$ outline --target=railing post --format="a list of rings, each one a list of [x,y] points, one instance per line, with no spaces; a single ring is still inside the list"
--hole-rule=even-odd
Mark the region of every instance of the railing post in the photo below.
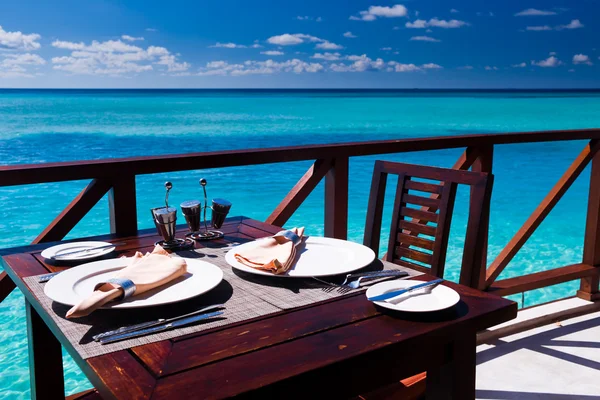
[[[593,156],[592,161],[591,173],[585,233],[583,253],[583,263],[595,266],[600,269],[600,152],[596,152]],[[600,299],[599,286],[599,277],[597,273],[596,275],[586,277],[581,279],[580,289],[577,292],[577,296],[583,299],[590,301]]]
[[[113,185],[109,195],[109,205],[110,225],[111,233],[121,236],[134,236],[137,232],[137,218],[136,195],[136,184],[134,175],[125,175],[112,180]]]
[[[325,178],[325,236],[341,239],[347,239],[348,210],[348,187],[349,157],[338,157],[333,160],[332,166]]]
[[[478,279],[477,288],[482,290],[485,285],[485,280],[487,264],[488,243],[489,237],[489,228],[490,208],[491,196],[489,196],[487,202],[483,205],[483,209],[481,225],[482,241],[483,248],[481,252],[481,261],[479,274],[475,274],[479,277]],[[481,172],[491,174],[493,167],[493,145],[478,148],[478,156],[472,165],[471,170],[477,172]],[[471,193],[470,197],[472,202],[475,188],[471,186]]]

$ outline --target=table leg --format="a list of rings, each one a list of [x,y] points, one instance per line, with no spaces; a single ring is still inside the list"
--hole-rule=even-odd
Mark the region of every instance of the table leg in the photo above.
[[[64,386],[64,380],[62,360],[62,351],[60,343],[56,338],[30,303],[26,300],[26,311],[28,335],[29,358],[29,362],[31,393],[32,400],[41,399],[59,399],[65,397]]]
[[[427,371],[426,386],[426,398],[438,400],[444,399],[463,400],[475,399],[475,381],[476,359],[476,335],[474,331],[471,333],[466,333],[448,346],[448,358],[449,362],[439,368]]]

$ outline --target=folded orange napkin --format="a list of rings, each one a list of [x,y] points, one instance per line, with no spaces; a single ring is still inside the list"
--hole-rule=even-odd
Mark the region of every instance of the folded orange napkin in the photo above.
[[[304,227],[300,227],[281,232],[274,236],[257,240],[250,246],[245,247],[240,253],[236,253],[235,257],[237,261],[247,266],[277,274],[283,274],[291,268],[295,260],[297,247],[302,241],[304,231]]]
[[[134,284],[132,296],[140,294],[165,284],[173,280],[186,273],[187,269],[185,260],[177,257],[173,257],[160,246],[156,245],[152,253],[143,254],[139,252],[129,259],[129,265],[118,272],[113,278],[124,280],[130,280]],[[88,297],[70,309],[65,316],[68,318],[77,318],[86,316],[105,304],[118,298],[123,296],[125,292],[124,288],[117,284],[106,282],[102,282],[97,285],[93,293]]]

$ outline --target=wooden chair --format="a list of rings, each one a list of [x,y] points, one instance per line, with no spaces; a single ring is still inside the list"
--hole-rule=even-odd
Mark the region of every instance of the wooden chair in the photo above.
[[[468,221],[460,277],[461,284],[481,289],[484,285],[487,247],[487,224],[493,179],[493,175],[484,173],[381,161],[376,161],[374,169],[367,214],[364,239],[364,244],[377,252],[379,251],[383,208],[388,175],[392,174],[398,176],[387,252],[384,259],[393,263],[443,277],[451,222],[458,184],[470,185],[471,190]],[[360,400],[421,399],[425,390],[426,373],[422,373],[360,396]]]
[[[469,213],[460,277],[460,283],[475,288],[481,289],[484,283],[485,275],[487,224],[493,179],[493,175],[484,173],[399,163],[380,161],[376,161],[374,169],[367,214],[364,239],[364,244],[377,252],[379,251],[384,198],[388,175],[392,174],[398,176],[389,240],[385,260],[407,267],[432,274],[443,278],[451,221],[458,184],[470,185],[471,189]]]

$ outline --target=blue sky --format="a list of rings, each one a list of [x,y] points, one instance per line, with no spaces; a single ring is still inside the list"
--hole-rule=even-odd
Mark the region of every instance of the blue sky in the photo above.
[[[305,0],[298,2],[279,0],[162,1],[32,0],[7,0],[0,3],[0,87],[72,87],[276,88],[594,88],[600,87],[600,29],[597,24],[600,14],[600,1],[486,1],[436,0],[391,1],[387,0]]]

